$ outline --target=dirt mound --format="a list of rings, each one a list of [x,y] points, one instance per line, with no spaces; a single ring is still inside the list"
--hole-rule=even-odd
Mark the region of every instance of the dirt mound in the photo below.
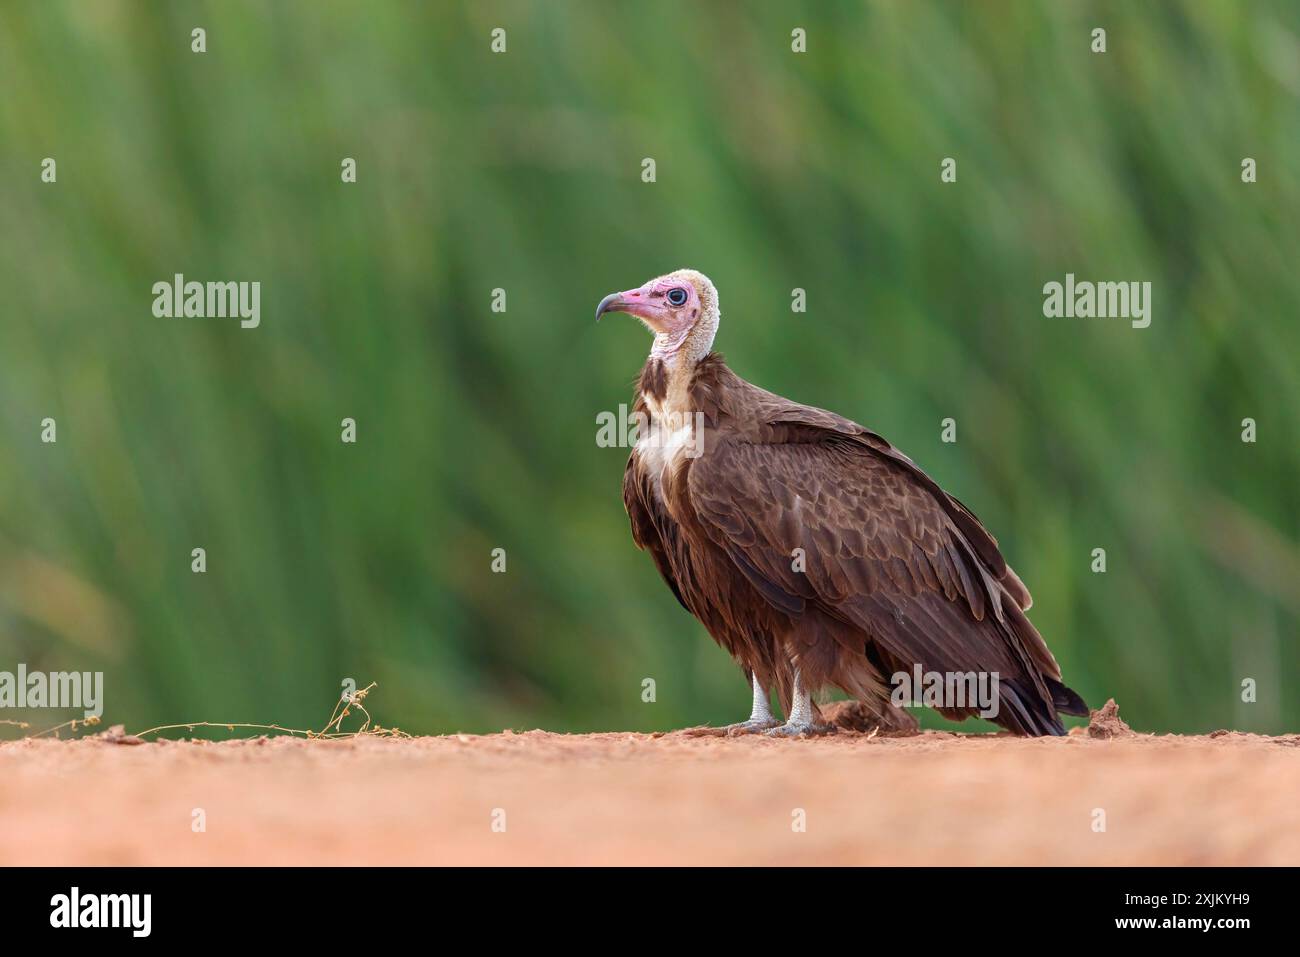
[[[852,700],[841,700],[819,705],[822,721],[836,729],[861,733],[914,734],[920,729],[917,720],[912,713],[888,705],[882,714],[860,701]]]
[[[1101,708],[1091,712],[1090,720],[1087,730],[1088,736],[1095,739],[1109,739],[1131,737],[1136,734],[1119,716],[1119,707],[1112,697]]]

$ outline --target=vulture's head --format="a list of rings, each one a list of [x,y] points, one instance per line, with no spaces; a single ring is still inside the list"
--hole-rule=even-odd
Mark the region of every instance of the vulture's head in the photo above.
[[[680,347],[697,329],[711,342],[718,323],[718,306],[716,289],[708,277],[695,270],[681,269],[649,281],[637,288],[611,294],[602,299],[596,310],[596,321],[608,313],[619,312],[635,316],[662,340]]]

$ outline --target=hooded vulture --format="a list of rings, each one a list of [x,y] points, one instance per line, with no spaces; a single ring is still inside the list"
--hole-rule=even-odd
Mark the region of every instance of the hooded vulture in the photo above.
[[[705,275],[685,268],[602,299],[595,316],[618,311],[636,316],[655,336],[637,387],[634,410],[639,436],[625,468],[623,495],[635,544],[649,553],[675,597],[737,661],[753,685],[751,718],[724,730],[796,736],[821,729],[812,693],[835,686],[862,703],[888,727],[915,723],[889,700],[900,675],[993,675],[993,706],[943,699],[936,710],[956,720],[982,712],[1001,726],[1023,735],[1064,734],[1059,713],[1087,715],[1085,702],[1062,683],[1059,665],[1026,614],[1031,596],[976,516],[887,441],[849,419],[769,393],[734,374],[712,347],[720,317],[717,290]],[[774,690],[788,719],[781,725],[772,715],[768,697]]]

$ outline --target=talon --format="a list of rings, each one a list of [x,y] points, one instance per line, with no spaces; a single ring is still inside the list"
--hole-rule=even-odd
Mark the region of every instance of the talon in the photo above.
[[[691,728],[682,729],[681,734],[691,737],[718,736],[725,736],[727,733],[727,727],[700,726],[690,727]]]
[[[740,736],[762,732],[778,727],[779,722],[774,719],[751,719],[746,721],[730,725],[724,729],[727,736]]]
[[[723,737],[740,736],[762,732],[780,725],[779,721],[773,718],[752,719],[724,726],[700,726],[683,729],[681,734],[692,737]]]
[[[815,724],[811,722],[787,722],[787,723],[763,732],[767,737],[802,737],[821,736],[834,733],[834,728],[828,725],[820,724]]]

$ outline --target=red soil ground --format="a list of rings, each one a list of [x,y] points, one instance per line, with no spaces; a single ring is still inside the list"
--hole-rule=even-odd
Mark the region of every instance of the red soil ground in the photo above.
[[[1225,732],[1203,737],[1139,735],[1104,716],[1066,738],[1034,739],[929,732],[901,738],[841,731],[826,737],[795,740],[701,736],[692,733],[560,735],[539,731],[399,740],[368,737],[329,741],[286,738],[126,745],[99,738],[72,741],[22,740],[0,745],[0,864],[860,864],[1300,864],[1300,735],[1271,737]],[[204,809],[206,831],[191,830],[195,808]],[[504,810],[505,832],[493,831],[494,809]],[[1105,831],[1094,830],[1098,808],[1105,813]],[[795,830],[801,808],[807,830]]]

